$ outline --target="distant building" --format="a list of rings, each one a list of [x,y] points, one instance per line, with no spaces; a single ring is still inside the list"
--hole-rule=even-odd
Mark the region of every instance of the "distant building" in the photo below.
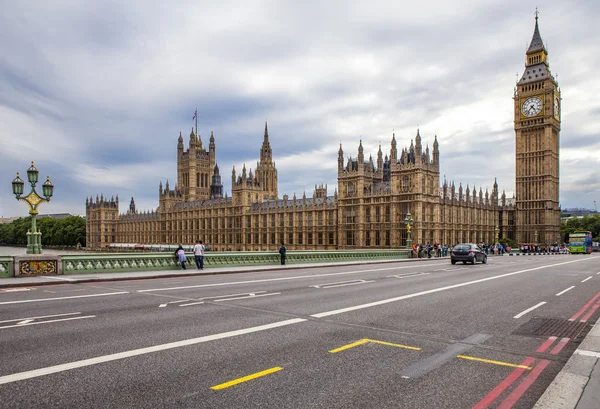
[[[36,217],[40,218],[44,218],[44,217],[56,219],[63,219],[74,215],[70,214],[71,213],[56,213],[54,214],[40,214]]]
[[[328,196],[327,186],[316,185],[311,197],[278,196],[278,178],[266,123],[259,161],[254,172],[244,165],[240,174],[232,170],[232,197],[224,197],[216,155],[215,137],[211,132],[208,150],[203,147],[200,136],[192,129],[187,150],[180,132],[177,144],[177,182],[173,189],[160,183],[158,209],[139,213],[132,198],[127,214],[119,215],[119,198],[86,198],[86,241],[89,248],[105,247],[112,243],[169,244],[190,244],[200,239],[216,251],[275,250],[284,242],[288,249],[309,250],[383,248],[399,248],[407,245],[407,229],[404,220],[409,211],[413,218],[412,243],[437,243],[450,245],[461,242],[494,242],[498,228],[499,235],[521,243],[554,243],[559,241],[560,211],[558,200],[558,171],[561,91],[549,70],[546,50],[541,38],[536,17],[534,34],[526,56],[525,72],[514,89],[514,121],[516,145],[516,197],[508,200],[495,181],[491,192],[440,180],[440,150],[436,136],[431,149],[423,144],[419,129],[409,148],[399,149],[394,134],[391,139],[390,156],[383,156],[380,145],[375,159],[371,156],[367,159],[360,141],[356,157],[345,158],[341,144],[338,152],[337,187],[332,196]],[[472,170],[481,175],[482,169]]]
[[[15,220],[19,219],[21,217],[0,217],[0,224],[8,224],[14,221]]]

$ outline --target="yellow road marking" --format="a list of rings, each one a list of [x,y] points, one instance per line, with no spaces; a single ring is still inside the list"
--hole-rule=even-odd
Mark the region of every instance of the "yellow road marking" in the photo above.
[[[363,344],[370,343],[374,343],[401,348],[413,350],[421,350],[421,348],[403,345],[401,344],[396,344],[383,341],[368,339],[363,339],[356,342],[328,351],[331,353],[335,353],[343,351]]]
[[[369,339],[366,341],[370,342],[385,345],[390,346],[418,351],[422,349],[418,347],[414,347],[400,344],[396,344],[383,341],[373,340]]]
[[[458,355],[457,358],[465,359],[468,360],[477,361],[503,366],[519,368],[530,370],[533,368],[528,366],[522,365],[514,364],[506,362],[491,360],[480,358],[468,356],[460,355]]]
[[[282,367],[275,367],[243,377],[227,382],[217,385],[211,387],[210,389],[215,390],[219,390],[223,389],[251,380],[279,371],[283,369]]]
[[[366,343],[370,341],[367,339],[363,339],[361,340],[344,346],[328,351],[331,353],[335,353],[355,347]]]

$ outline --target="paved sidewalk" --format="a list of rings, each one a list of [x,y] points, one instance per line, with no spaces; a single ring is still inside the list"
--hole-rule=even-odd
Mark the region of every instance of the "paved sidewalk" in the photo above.
[[[277,264],[268,265],[217,267],[206,267],[203,271],[191,266],[186,270],[170,270],[100,273],[94,273],[67,275],[35,276],[24,276],[5,278],[0,278],[0,288],[20,287],[77,283],[107,281],[121,281],[156,278],[166,278],[188,276],[260,272],[278,270],[291,270],[337,266],[344,266],[378,264],[414,262],[428,262],[447,259],[449,257],[436,257],[429,259],[425,258],[419,259],[373,260],[363,260],[351,262],[339,262],[292,264],[281,265]]]
[[[533,409],[600,409],[600,321],[598,321],[545,392],[535,405]]]

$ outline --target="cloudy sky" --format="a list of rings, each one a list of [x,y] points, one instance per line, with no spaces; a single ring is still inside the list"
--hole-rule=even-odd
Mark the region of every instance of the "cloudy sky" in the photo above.
[[[442,178],[490,189],[495,177],[510,196],[514,190],[513,90],[517,74],[523,72],[526,50],[534,29],[535,3],[509,0],[455,1],[229,1],[21,1],[1,2],[0,13],[0,216],[26,215],[27,208],[12,197],[10,184],[17,170],[24,173],[33,159],[42,176],[50,175],[56,187],[52,202],[41,207],[41,212],[85,213],[85,195],[120,195],[122,212],[133,195],[140,210],[158,206],[158,181],[176,180],[176,140],[182,130],[187,144],[196,105],[199,113],[198,127],[204,144],[214,129],[218,161],[227,193],[231,191],[231,167],[255,167],[262,141],[264,121],[268,120],[272,148],[279,174],[279,194],[311,194],[315,184],[327,183],[331,195],[336,184],[337,150],[342,142],[345,156],[355,156],[361,138],[367,155],[376,156],[378,144],[388,153],[393,131],[400,146],[409,145],[419,126],[425,145],[439,135]],[[559,81],[563,96],[561,146],[561,206],[594,208],[594,200],[600,201],[600,75],[599,33],[600,5],[596,0],[548,1],[540,9],[540,32],[549,51],[550,68]]]

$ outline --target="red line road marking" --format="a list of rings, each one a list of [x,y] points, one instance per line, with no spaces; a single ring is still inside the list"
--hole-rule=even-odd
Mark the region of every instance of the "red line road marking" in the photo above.
[[[569,342],[570,338],[562,338],[559,342],[550,352],[550,354],[554,355],[558,355],[560,352],[564,347]]]
[[[600,298],[600,292],[597,294],[589,301],[574,315],[568,320],[573,321],[575,320],[580,316],[599,298]]]
[[[525,372],[525,369],[517,368],[472,408],[475,409],[484,409],[488,407]],[[547,351],[557,338],[556,336],[551,336],[536,349],[536,352],[543,353]],[[529,366],[535,362],[535,358],[531,357],[528,357],[520,364],[524,366]],[[554,350],[559,346],[557,345],[553,350]],[[538,364],[536,368],[540,365]]]
[[[496,409],[509,409],[513,407],[513,406],[528,389],[548,365],[551,362],[547,360],[541,360],[524,379],[507,397]]]
[[[508,388],[526,371],[522,368],[517,368],[479,402],[472,409],[482,409],[486,408],[490,405]],[[536,359],[528,356],[520,365],[526,366],[530,366]]]
[[[581,319],[581,321],[585,321],[584,322],[588,320],[600,306],[600,301],[594,305]]]
[[[547,351],[557,338],[556,336],[551,336],[541,345],[536,349],[536,352],[543,353]]]

